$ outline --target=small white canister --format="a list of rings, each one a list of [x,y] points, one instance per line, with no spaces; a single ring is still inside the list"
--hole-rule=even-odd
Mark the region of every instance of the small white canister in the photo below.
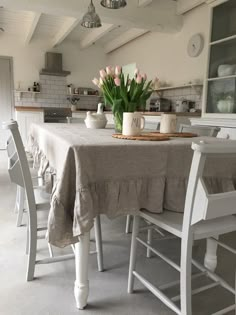
[[[175,114],[162,114],[161,117],[160,129],[160,133],[174,133],[176,132],[177,118]]]

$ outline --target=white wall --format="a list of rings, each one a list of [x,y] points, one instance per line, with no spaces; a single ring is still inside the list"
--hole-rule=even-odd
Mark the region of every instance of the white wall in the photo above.
[[[106,65],[106,57],[101,47],[97,46],[92,46],[85,50],[81,50],[78,43],[74,42],[68,42],[66,41],[56,49],[51,49],[47,41],[38,40],[34,40],[28,45],[24,45],[21,40],[16,37],[6,36],[3,34],[0,38],[0,56],[13,56],[14,78],[15,86],[16,90],[20,81],[21,89],[31,86],[34,81],[39,81],[39,72],[44,66],[44,56],[46,51],[54,51],[63,53],[63,69],[71,71],[71,75],[67,77],[67,82],[75,84],[77,86],[89,86],[94,87],[91,81],[100,69]]]
[[[171,84],[180,84],[195,80],[204,78],[207,60],[207,48],[209,24],[208,9],[207,5],[203,5],[186,14],[184,17],[184,23],[182,31],[175,34],[149,33],[129,43],[108,55],[108,63],[114,65],[116,64],[123,65],[136,62],[139,68],[143,71],[147,73],[150,79],[157,75],[162,81],[165,81]],[[194,33],[200,33],[204,36],[205,42],[204,49],[200,56],[196,58],[189,57],[187,53],[187,45],[190,38]]]

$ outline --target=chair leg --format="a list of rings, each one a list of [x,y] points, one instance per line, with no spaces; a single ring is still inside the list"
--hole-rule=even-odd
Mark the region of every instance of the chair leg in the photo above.
[[[132,235],[131,243],[130,260],[129,268],[128,283],[128,293],[133,293],[134,282],[134,278],[133,271],[135,270],[136,262],[137,241],[136,238],[139,232],[139,228],[140,216],[134,216],[133,222]]]
[[[126,226],[125,233],[127,234],[131,233],[130,227],[131,225],[131,215],[127,215],[126,220]]]
[[[181,247],[181,265],[180,280],[181,302],[181,315],[192,315],[192,299],[191,280],[192,258],[192,239],[190,235],[188,239],[183,238],[182,240]]]
[[[26,255],[30,254],[29,253],[29,230],[27,225],[27,230],[26,234],[27,232],[26,237]]]
[[[95,233],[95,237],[96,245],[97,257],[98,269],[101,273],[104,269],[103,262],[103,256],[102,239],[101,226],[100,215],[98,215],[95,219],[94,225]]]
[[[29,216],[28,226],[29,232],[29,253],[28,257],[27,274],[27,281],[29,281],[33,280],[34,276],[35,266],[36,261],[37,241],[37,217],[36,210],[33,216],[32,214],[30,218]]]
[[[24,188],[17,186],[17,198],[16,205],[18,213],[17,214],[17,221],[16,226],[19,227],[21,226],[23,217],[24,209],[25,192]]]
[[[19,195],[19,190],[20,186],[16,185],[16,198],[14,212],[17,213],[18,213],[18,209]]]
[[[51,244],[49,242],[48,245],[49,254],[51,258],[54,257],[53,249]]]
[[[153,230],[152,229],[148,229],[147,234],[147,245],[148,243],[151,247],[152,243]],[[150,249],[148,247],[147,250],[147,255],[146,253],[147,258],[151,258],[152,257],[152,253]]]

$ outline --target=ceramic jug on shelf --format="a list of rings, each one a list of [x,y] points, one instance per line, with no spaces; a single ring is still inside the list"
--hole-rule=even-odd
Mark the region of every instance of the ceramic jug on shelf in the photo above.
[[[175,114],[162,114],[161,116],[160,129],[160,133],[174,133],[176,132],[177,118]]]

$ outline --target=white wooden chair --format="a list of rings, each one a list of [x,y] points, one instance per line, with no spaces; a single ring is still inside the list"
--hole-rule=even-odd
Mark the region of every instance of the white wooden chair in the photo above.
[[[28,163],[22,140],[19,131],[17,122],[12,120],[8,123],[3,123],[3,129],[7,129],[10,131],[15,150],[8,160],[8,170],[11,181],[24,189],[26,197],[27,205],[28,224],[27,229],[27,251],[28,255],[27,274],[27,281],[33,280],[34,277],[35,265],[40,264],[51,263],[74,258],[74,254],[65,255],[54,257],[52,257],[52,253],[50,245],[49,246],[50,255],[51,257],[39,260],[36,260],[38,232],[44,231],[48,230],[46,226],[39,226],[38,218],[37,214],[42,211],[49,212],[50,206],[50,201],[40,187],[36,189],[33,188],[32,180]],[[103,271],[103,264],[102,243],[101,234],[100,217],[98,216],[95,220],[95,233],[97,253],[98,267],[99,271]]]
[[[165,211],[161,214],[154,214],[147,211],[140,211],[139,215],[134,217],[129,270],[128,287],[128,293],[133,293],[134,278],[136,278],[158,298],[177,314],[184,315],[192,315],[192,310],[191,299],[192,295],[202,292],[210,288],[220,285],[235,295],[235,289],[220,277],[206,268],[198,262],[192,259],[192,247],[193,241],[212,237],[220,245],[235,253],[236,251],[216,240],[218,236],[236,230],[236,195],[236,191],[214,194],[208,194],[206,187],[203,180],[203,174],[206,158],[213,156],[221,157],[225,159],[226,155],[236,158],[236,147],[231,144],[223,143],[213,144],[193,143],[192,148],[194,152],[189,178],[184,210],[184,214]],[[179,283],[175,281],[157,288],[135,270],[137,241],[139,242],[174,268],[180,272],[180,295],[169,299],[163,291]],[[155,227],[158,227],[176,236],[181,239],[181,262],[180,266],[138,237],[140,217],[148,221]],[[191,290],[191,267],[192,263],[197,269],[201,271],[193,276],[195,278],[206,274],[214,282],[192,291]],[[235,309],[236,305],[234,304],[214,314],[224,314]],[[174,302],[180,300],[181,309]]]
[[[188,125],[184,124],[180,124],[179,131],[180,132],[188,132],[197,134],[199,136],[205,136],[216,137],[221,128],[217,127],[203,126]]]
[[[180,132],[189,132],[197,134],[199,136],[205,136],[216,137],[220,129],[219,127],[201,126],[194,126],[182,124],[180,124],[179,131]],[[153,233],[152,229],[148,229],[147,232],[147,241],[150,245],[152,243]],[[126,233],[128,233],[130,232],[131,220],[131,216],[127,216],[126,225]],[[147,257],[150,258],[151,256],[151,252],[148,248],[147,250]],[[162,231],[158,229],[158,230],[155,231],[157,232],[164,237],[165,236],[162,232]]]

